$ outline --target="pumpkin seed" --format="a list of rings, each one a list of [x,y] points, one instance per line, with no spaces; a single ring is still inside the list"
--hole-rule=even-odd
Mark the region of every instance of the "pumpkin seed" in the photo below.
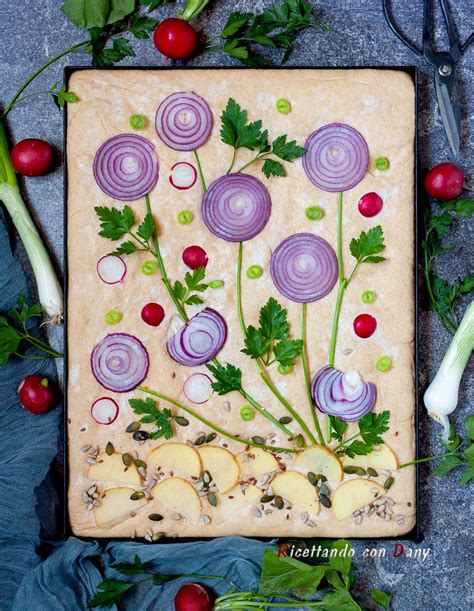
[[[298,434],[294,439],[295,443],[296,443],[297,447],[301,448],[305,447],[306,444],[304,438],[302,434]]]
[[[205,470],[202,474],[201,478],[204,483],[204,484],[208,484],[212,481],[212,477],[209,471],[207,470]]]
[[[177,424],[181,426],[188,426],[189,424],[189,420],[184,417],[180,416],[176,416],[174,419]]]
[[[331,501],[326,495],[322,494],[320,494],[320,501],[326,508],[330,508],[332,505]]]
[[[198,446],[203,444],[205,442],[206,438],[206,436],[205,435],[201,435],[195,440],[194,445]]]
[[[358,467],[350,465],[346,466],[344,466],[343,471],[347,474],[356,474],[357,472]]]
[[[251,438],[254,443],[258,445],[263,445],[265,444],[265,440],[263,437],[259,436],[254,436]]]
[[[384,483],[384,488],[387,490],[389,490],[395,481],[393,477],[388,477]]]
[[[126,431],[128,433],[133,433],[139,429],[140,429],[141,423],[137,421],[134,421],[127,426]]]
[[[356,467],[356,474],[360,476],[366,475],[366,470],[364,468],[360,467]]]
[[[135,466],[139,468],[147,469],[147,464],[143,461],[139,459],[135,459],[134,462]]]
[[[130,496],[130,500],[136,501],[134,500],[139,500],[145,497],[145,493],[142,491],[136,491]]]
[[[159,541],[161,539],[165,536],[165,533],[163,532],[156,532],[152,537],[152,541],[155,542]]]
[[[127,453],[123,453],[125,454],[122,454],[122,461],[125,466],[129,467],[131,466],[133,461],[131,456]]]
[[[109,457],[110,456],[115,453],[115,449],[112,443],[109,441],[106,446],[106,453]]]
[[[260,502],[263,503],[268,503],[272,501],[275,497],[274,495],[270,495],[266,494],[268,495],[264,495],[260,498]]]
[[[288,416],[284,416],[280,418],[279,421],[281,424],[286,425],[292,422],[293,418]]]
[[[378,473],[374,468],[370,467],[368,467],[367,470],[368,475],[372,476],[373,477],[378,477]]]
[[[133,439],[137,441],[143,441],[148,440],[150,436],[149,433],[143,430],[138,430],[133,433]]]
[[[205,439],[205,442],[208,443],[212,442],[217,436],[218,435],[214,432],[212,432],[208,434]]]
[[[217,498],[215,494],[211,492],[210,491],[207,495],[207,499],[210,505],[214,507],[217,507]]]
[[[329,486],[325,483],[323,483],[320,488],[320,494],[321,494],[329,498],[330,496],[330,490]]]
[[[284,502],[281,496],[276,496],[274,502],[275,502],[275,506],[280,510],[283,509],[284,505]]]
[[[153,521],[159,521],[163,520],[163,516],[161,514],[153,513],[149,515],[148,518]]]
[[[309,481],[312,485],[316,487],[318,484],[319,479],[317,478],[316,474],[312,472],[308,472],[307,477]]]
[[[316,473],[318,474],[315,474],[316,478],[322,482],[326,482],[327,481],[327,477],[324,475],[320,473]]]

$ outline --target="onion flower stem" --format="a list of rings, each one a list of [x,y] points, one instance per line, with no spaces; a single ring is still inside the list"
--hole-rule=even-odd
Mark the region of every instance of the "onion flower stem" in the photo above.
[[[198,171],[199,178],[204,191],[205,193],[207,190],[207,188],[202,168],[199,156],[197,150],[193,150],[194,154],[196,160]]]
[[[307,336],[306,332],[307,312],[307,304],[303,302],[302,309],[301,325],[302,329],[302,342],[303,342],[301,354],[306,388],[308,400],[314,423],[315,428],[321,445],[325,446],[324,438],[318,419],[314,402],[312,398],[309,365],[307,355]],[[312,442],[316,444],[316,441]]]

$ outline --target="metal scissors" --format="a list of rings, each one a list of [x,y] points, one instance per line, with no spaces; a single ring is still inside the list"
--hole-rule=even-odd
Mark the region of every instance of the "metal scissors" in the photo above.
[[[449,11],[447,0],[439,0],[447,30],[450,47],[449,51],[437,52],[433,50],[432,41],[432,27],[429,0],[423,0],[423,43],[421,48],[406,38],[393,22],[388,7],[388,0],[382,0],[384,15],[389,27],[400,40],[417,55],[424,57],[426,61],[434,67],[435,84],[439,108],[442,120],[448,140],[454,155],[458,157],[460,149],[460,107],[458,102],[454,99],[453,94],[455,87],[455,66],[469,46],[474,42],[474,32],[472,32],[465,42],[461,44]]]

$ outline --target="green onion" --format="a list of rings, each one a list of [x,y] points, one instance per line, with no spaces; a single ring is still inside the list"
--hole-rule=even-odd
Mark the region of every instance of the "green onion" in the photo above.
[[[282,114],[288,114],[291,110],[291,103],[286,99],[280,98],[282,99],[277,100],[276,105],[277,111]]]
[[[121,312],[114,309],[106,313],[105,318],[105,322],[108,324],[113,324],[111,325],[117,324],[121,321],[123,316]]]
[[[324,213],[323,209],[321,207],[317,206],[312,206],[305,209],[305,215],[307,219],[312,221],[319,220],[323,217]]]
[[[219,279],[216,279],[209,282],[208,286],[213,289],[222,287],[223,285],[224,287],[224,281]]]
[[[246,274],[249,279],[256,279],[263,275],[263,269],[260,265],[256,264],[251,266],[247,269]]]
[[[156,261],[147,261],[142,264],[141,268],[141,272],[145,275],[154,275],[157,271],[159,267],[158,262]]]
[[[383,156],[382,156],[375,158],[375,166],[379,171],[383,171],[387,170],[389,166],[389,162],[387,158]]]
[[[255,411],[249,406],[243,406],[240,410],[240,415],[243,421],[250,421],[254,419],[255,415]]]
[[[381,372],[386,372],[390,370],[392,365],[392,360],[390,356],[385,355],[379,358],[376,363],[376,368]]]
[[[278,373],[285,375],[290,374],[293,370],[293,365],[289,364],[287,365],[279,364],[277,368]]]
[[[181,211],[180,211],[177,218],[178,218],[178,222],[183,225],[189,224],[193,219],[193,214],[191,211],[187,210],[183,210]]]
[[[368,290],[363,293],[361,297],[362,302],[366,304],[371,304],[375,302],[376,298],[376,294],[374,291]]]
[[[129,120],[129,124],[132,129],[137,130],[141,130],[145,128],[146,126],[147,121],[145,116],[143,115],[138,114],[134,114],[130,116]]]
[[[0,197],[9,213],[23,243],[31,264],[37,283],[39,300],[46,313],[52,318],[53,322],[59,322],[63,315],[63,296],[61,286],[58,280],[46,249],[39,235],[22,198],[11,162],[7,139],[2,120],[0,123]]]

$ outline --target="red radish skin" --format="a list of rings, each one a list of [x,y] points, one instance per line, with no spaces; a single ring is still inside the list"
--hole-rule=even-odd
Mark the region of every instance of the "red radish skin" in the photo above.
[[[127,270],[126,264],[120,256],[111,255],[107,255],[100,258],[97,263],[96,270],[99,277],[104,283],[110,285],[122,282],[125,277]]]
[[[206,374],[200,373],[196,373],[188,377],[183,386],[183,391],[187,399],[192,402],[198,404],[202,404],[208,401],[212,395],[213,391],[212,386],[212,380]]]
[[[179,190],[187,190],[194,186],[197,180],[197,172],[194,166],[187,162],[178,162],[172,166],[171,170],[172,174],[169,178],[170,184],[175,188]]]
[[[442,163],[431,169],[426,176],[424,182],[424,187],[428,194],[434,198],[442,200],[448,200],[458,198],[462,191],[464,183],[464,172],[460,167],[452,163]]]
[[[204,587],[198,584],[191,583],[183,586],[179,589],[175,597],[175,611],[212,611],[213,604],[210,596]]]
[[[368,218],[373,217],[380,213],[383,207],[383,200],[377,193],[373,192],[369,192],[362,196],[358,204],[358,209],[361,215]]]
[[[165,313],[163,307],[159,304],[151,302],[147,304],[142,308],[141,315],[143,321],[147,324],[155,327],[159,326],[165,317]]]
[[[91,406],[91,416],[97,424],[104,425],[111,425],[116,419],[119,412],[119,408],[116,402],[109,397],[101,397],[94,402]]]
[[[53,407],[55,395],[54,388],[49,380],[43,376],[37,375],[29,375],[20,384],[18,391],[19,398],[23,406],[31,413],[37,415],[47,413]]]
[[[22,175],[31,177],[43,175],[48,172],[52,164],[54,153],[52,146],[46,141],[39,139],[25,139],[16,144],[11,151],[11,160],[14,170],[18,173]]]
[[[364,339],[368,338],[373,335],[375,331],[377,326],[377,322],[375,318],[369,314],[364,313],[359,315],[354,319],[353,326],[355,334],[359,337]]]
[[[183,251],[182,255],[182,259],[186,266],[193,270],[195,270],[201,267],[206,267],[208,262],[207,254],[205,250],[199,246],[193,245],[188,247]]]
[[[190,58],[195,52],[198,42],[198,36],[195,30],[187,21],[176,18],[168,18],[161,22],[154,31],[154,44],[157,50],[161,52],[166,57],[177,60]]]

